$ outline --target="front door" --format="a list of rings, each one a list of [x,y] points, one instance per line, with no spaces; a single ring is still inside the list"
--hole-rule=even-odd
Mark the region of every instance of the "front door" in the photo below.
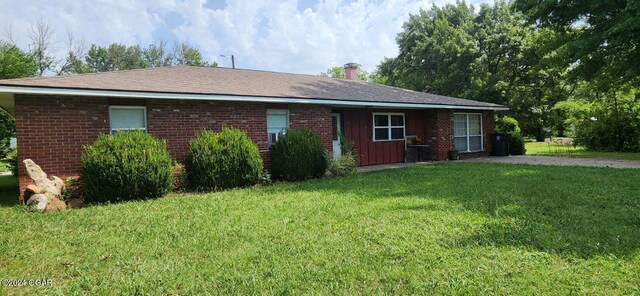
[[[333,139],[333,155],[334,159],[335,159],[339,158],[342,154],[341,147],[341,143],[340,139],[342,134],[341,117],[341,113],[332,113],[332,117]]]

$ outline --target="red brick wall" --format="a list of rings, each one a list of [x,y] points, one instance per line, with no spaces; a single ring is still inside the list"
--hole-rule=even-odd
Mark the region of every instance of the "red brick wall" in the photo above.
[[[495,126],[494,111],[488,111],[488,110],[482,112],[483,125],[483,132],[484,148],[485,152],[484,155],[488,155],[492,151],[492,147],[490,138],[490,134],[494,132],[495,132]]]
[[[453,111],[448,109],[431,109],[426,111],[426,138],[425,136],[426,141],[432,145],[433,160],[446,160],[448,157],[448,151],[452,149],[453,145],[453,134],[452,123]]]
[[[257,145],[261,152],[266,152],[267,147],[266,106],[261,103],[240,103],[205,101],[171,100],[146,100],[148,127],[148,131],[155,136],[166,139],[171,156],[177,161],[182,162],[187,154],[189,140],[193,138],[203,129],[219,131],[226,126],[238,128],[246,131],[248,135]]]
[[[225,126],[231,126],[245,130],[249,136],[258,146],[267,167],[268,161],[266,115],[267,104],[259,103],[217,102],[211,101],[132,99],[38,96],[16,95],[16,131],[19,150],[19,162],[20,188],[22,192],[31,181],[28,177],[22,161],[27,158],[33,159],[46,173],[60,177],[75,176],[80,168],[80,156],[82,152],[82,146],[92,143],[100,133],[109,133],[109,105],[138,105],[147,107],[147,118],[148,132],[167,141],[169,152],[176,161],[183,161],[188,148],[188,142],[203,128],[218,131]],[[289,108],[291,128],[309,127],[315,129],[321,136],[326,147],[331,153],[332,143],[331,111],[330,107],[293,104],[279,107]]]
[[[332,120],[331,116],[332,110],[330,106],[314,105],[290,104],[289,107],[289,112],[290,128],[312,128],[319,134],[327,151],[331,154],[332,152]]]
[[[46,173],[64,178],[70,175],[75,175],[80,167],[80,157],[83,145],[92,143],[97,137],[99,133],[107,133],[109,129],[108,108],[107,99],[94,97],[73,98],[52,96],[37,96],[15,95],[16,132],[18,149],[18,161],[20,188],[22,192],[30,182],[23,161],[26,157],[33,159]]]
[[[483,143],[484,151],[472,153],[461,153],[459,158],[467,158],[488,155],[492,150],[489,134],[494,132],[495,128],[494,115],[494,111],[484,110],[486,111],[453,110],[441,109],[427,110],[426,126],[427,124],[427,138],[433,146],[435,160],[444,160],[448,159],[448,151],[453,149],[454,145],[453,140],[453,115],[455,112],[474,113],[482,113]]]

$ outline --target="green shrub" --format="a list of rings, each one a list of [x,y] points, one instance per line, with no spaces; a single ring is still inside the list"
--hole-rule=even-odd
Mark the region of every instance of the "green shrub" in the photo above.
[[[640,152],[640,104],[633,98],[620,99],[615,102],[606,100],[593,102],[581,115],[576,126],[576,145],[585,146],[588,150],[603,151]]]
[[[520,133],[512,133],[510,138],[509,151],[511,155],[524,155],[526,152],[525,144],[525,140],[522,134]]]
[[[257,145],[249,138],[245,132],[234,128],[224,128],[219,134],[211,131],[203,130],[198,137],[190,142],[189,149],[185,163],[188,183],[193,189],[201,191],[215,190],[249,186],[257,183],[262,179],[263,163]]]
[[[8,166],[13,176],[18,176],[18,165],[17,148],[10,150],[7,154],[7,158],[6,156]]]
[[[495,122],[495,128],[496,132],[509,133],[520,133],[521,131],[518,121],[514,118],[508,116],[498,117],[496,115]]]
[[[171,189],[172,175],[171,176],[172,161],[167,149],[166,141],[158,139],[143,131],[122,131],[112,135],[101,134],[92,145],[85,146],[81,159],[81,167],[80,176],[83,187],[83,195],[86,202],[108,202],[153,198],[162,196]]]
[[[271,173],[274,180],[292,181],[304,180],[312,178],[318,178],[324,175],[327,169],[327,152],[323,145],[321,138],[311,129],[289,129],[285,135],[280,138],[272,147],[270,155],[271,161]]]

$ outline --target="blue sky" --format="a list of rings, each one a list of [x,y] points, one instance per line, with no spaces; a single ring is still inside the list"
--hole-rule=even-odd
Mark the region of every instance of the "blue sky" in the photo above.
[[[235,54],[237,68],[241,68],[312,74],[317,74],[332,66],[352,62],[360,63],[364,70],[372,71],[383,58],[395,56],[397,52],[395,37],[410,13],[417,13],[421,7],[427,9],[434,4],[455,3],[455,0],[391,0],[387,1],[293,0],[276,1],[272,0],[257,1],[241,0],[158,0],[154,1],[132,0],[95,0],[89,1],[67,0],[62,1],[42,0],[0,0],[0,10],[4,12],[0,22],[0,29],[6,32],[10,27],[14,40],[25,49],[28,45],[28,28],[38,17],[49,21],[55,26],[54,49],[61,58],[64,54],[68,30],[83,39],[87,46],[93,43],[103,45],[114,42],[145,45],[162,40],[170,44],[177,42],[187,42],[202,50],[206,60],[217,61],[222,67],[230,67],[230,60],[219,56]],[[493,0],[472,0],[473,5],[493,2]]]

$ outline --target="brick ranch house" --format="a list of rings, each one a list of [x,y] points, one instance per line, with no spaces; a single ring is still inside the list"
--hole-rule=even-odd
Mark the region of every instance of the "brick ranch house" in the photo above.
[[[170,154],[177,162],[184,159],[189,141],[203,128],[218,130],[225,126],[233,126],[245,130],[258,147],[268,164],[268,148],[284,128],[310,127],[317,131],[329,153],[339,154],[340,146],[337,134],[342,133],[346,139],[354,140],[361,166],[399,162],[403,161],[405,136],[416,135],[431,145],[433,158],[437,160],[445,160],[450,149],[460,150],[464,157],[487,153],[491,150],[488,134],[494,131],[494,111],[508,109],[502,105],[422,93],[357,80],[357,64],[346,64],[346,79],[250,70],[186,66],[167,67],[66,76],[0,80],[0,106],[15,117],[21,193],[30,181],[22,161],[31,157],[45,172],[62,177],[77,175],[83,146],[92,143],[99,134],[126,129],[143,129],[160,138],[167,140]]]

